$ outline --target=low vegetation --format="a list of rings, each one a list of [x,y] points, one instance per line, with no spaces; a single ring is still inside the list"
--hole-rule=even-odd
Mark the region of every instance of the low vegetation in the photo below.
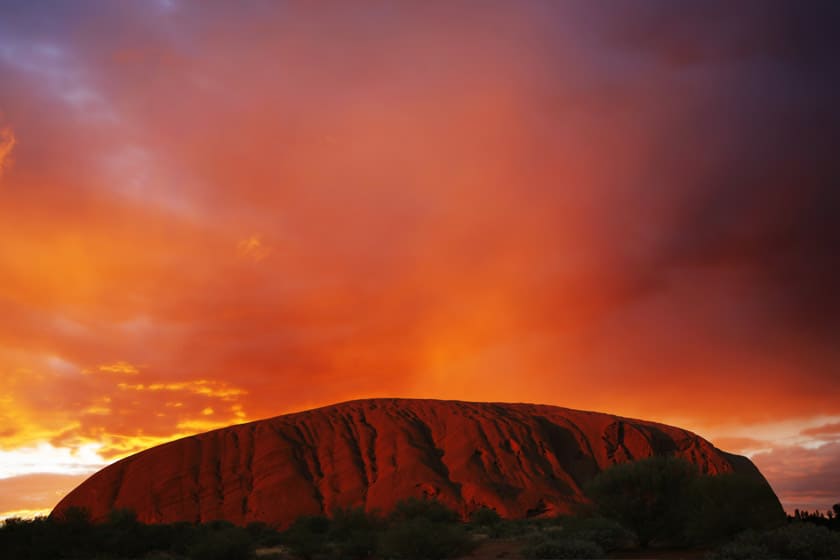
[[[255,535],[247,529],[222,521],[203,524],[186,523],[147,525],[138,522],[132,511],[125,510],[115,511],[104,523],[91,523],[85,509],[69,509],[62,519],[38,518],[31,520],[7,519],[0,530],[0,557],[18,560],[52,560],[61,559],[116,560],[140,558],[160,560],[192,559],[199,560],[248,560],[252,558],[255,545],[264,535]]]
[[[653,558],[660,547],[709,550],[708,560],[738,560],[784,558],[820,560],[840,557],[840,503],[828,514],[798,512],[786,522],[772,496],[764,489],[734,475],[702,476],[692,465],[676,459],[655,458],[617,466],[600,474],[586,489],[593,505],[573,516],[505,520],[489,507],[474,511],[466,523],[457,514],[435,500],[410,499],[401,502],[387,516],[352,508],[335,511],[332,516],[303,516],[282,532],[259,522],[241,528],[222,521],[200,524],[185,523],[150,525],[139,523],[131,511],[116,511],[103,523],[91,523],[86,510],[69,509],[62,519],[6,520],[0,528],[0,557],[21,560],[114,560],[133,559],[156,560],[333,560],[458,558],[490,543],[509,543],[508,549],[525,558],[614,558],[646,546]]]
[[[720,547],[709,556],[709,560],[752,560],[775,559],[817,560],[840,558],[840,531],[832,531],[827,528],[810,523],[797,521],[770,531],[759,532],[755,531],[747,531],[740,534],[736,538]]]

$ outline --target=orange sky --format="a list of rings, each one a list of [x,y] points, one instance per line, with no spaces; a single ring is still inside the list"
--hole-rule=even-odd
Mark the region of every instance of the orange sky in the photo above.
[[[825,121],[835,84],[823,69],[831,54],[817,8],[793,14],[746,3],[739,13],[711,3],[680,14],[658,2],[617,4],[608,14],[586,3],[459,3],[312,7],[310,3],[237,7],[162,1],[129,7],[94,2],[34,6],[12,2],[0,30],[0,516],[47,509],[87,474],[116,458],[180,435],[353,398],[391,396],[539,402],[663,421],[694,430],[729,451],[750,453],[788,507],[826,508],[840,500],[840,388],[838,380],[837,194],[827,179],[838,171]]]

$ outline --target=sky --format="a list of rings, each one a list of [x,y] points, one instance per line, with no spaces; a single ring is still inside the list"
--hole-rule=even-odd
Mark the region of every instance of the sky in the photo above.
[[[0,517],[43,514],[84,478],[107,463],[164,441],[218,427],[357,398],[393,396],[551,404],[664,422],[692,430],[728,451],[749,455],[765,474],[786,508],[827,509],[840,501],[840,160],[836,156],[838,121],[838,3],[629,1],[277,2],[40,2],[0,1]]]

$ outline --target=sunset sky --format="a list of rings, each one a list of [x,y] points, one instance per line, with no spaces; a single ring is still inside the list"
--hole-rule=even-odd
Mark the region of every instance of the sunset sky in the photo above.
[[[837,52],[838,2],[549,1],[355,2],[40,2],[0,0],[0,516],[42,514],[89,474],[120,457],[182,435],[355,398],[389,396],[546,403],[665,422],[695,431],[725,450],[749,455],[767,476],[786,508],[826,509],[840,501],[840,180]]]

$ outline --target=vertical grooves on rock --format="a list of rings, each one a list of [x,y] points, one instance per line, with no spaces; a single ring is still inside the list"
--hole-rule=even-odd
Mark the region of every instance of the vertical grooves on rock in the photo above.
[[[517,460],[521,463],[523,463],[523,451],[525,452],[526,457],[533,457],[532,463],[534,463],[532,471],[539,477],[543,477],[547,475],[553,475],[554,471],[554,467],[548,457],[549,449],[545,442],[547,434],[545,428],[547,427],[541,423],[536,423],[539,429],[532,441],[525,440],[522,447],[516,454]],[[527,467],[523,464],[523,470]]]
[[[196,522],[201,522],[202,518],[201,514],[203,510],[202,505],[202,501],[200,489],[200,473],[202,465],[201,458],[201,454],[202,444],[198,437],[193,436],[192,440],[197,449],[196,454],[198,458],[197,463],[191,468],[193,486],[192,493],[194,502],[196,509]]]
[[[238,483],[235,489],[232,489],[230,499],[227,494],[224,497],[224,503],[237,499],[239,500],[237,511],[240,521],[244,522],[246,515],[247,507],[246,509],[247,501],[242,482],[242,474],[243,470],[242,465],[242,445],[240,439],[239,428],[230,431],[229,435],[231,449],[227,455],[223,455],[223,457],[232,457],[230,466],[229,464],[230,474],[236,479]],[[237,491],[234,494],[233,490]]]
[[[117,470],[117,474],[110,497],[107,501],[109,511],[115,509],[120,492],[122,491],[127,463],[118,463],[116,466]]]
[[[651,455],[661,451],[658,444],[657,438],[658,432],[655,428],[649,427],[633,427],[636,433],[640,435],[647,442]]]
[[[341,419],[344,432],[344,437],[351,451],[353,461],[361,477],[366,483],[366,487],[370,486],[371,481],[368,475],[368,468],[365,463],[364,455],[361,446],[361,436],[356,422],[352,422],[348,416],[342,414]]]
[[[627,451],[624,445],[625,425],[623,421],[619,421],[617,425],[616,449],[622,449],[626,453]]]
[[[371,484],[375,483],[378,477],[378,472],[376,452],[376,443],[378,434],[376,429],[367,420],[364,410],[362,409],[359,414],[359,420],[361,424],[367,428],[370,434],[370,441],[366,448],[367,464],[370,471],[367,476],[371,483]]]
[[[496,447],[492,445],[481,421],[473,419],[475,425],[483,446],[481,457],[481,462],[486,473],[488,469],[487,461],[485,458],[485,453],[491,454],[493,470],[495,474],[502,475],[499,458],[496,452]],[[495,420],[490,423],[495,424]]]
[[[585,450],[587,455],[594,458],[595,454],[591,444],[590,440],[585,433],[580,428],[577,424],[568,419],[562,419],[565,425],[569,427],[570,430],[574,431],[577,436],[576,438],[579,444],[585,445]]]
[[[214,453],[215,457],[211,457],[211,463],[214,467],[214,483],[217,502],[216,507],[218,510],[222,510],[224,503],[224,493],[222,471],[222,458],[226,456],[225,438],[222,432],[214,432],[214,439],[219,447],[218,453]]]
[[[157,522],[162,522],[163,518],[163,514],[161,509],[160,498],[160,493],[155,490],[154,485],[154,479],[149,479],[149,494],[151,499],[153,511],[152,512],[152,521]]]
[[[242,473],[240,475],[240,479],[243,490],[242,510],[244,519],[248,518],[249,509],[253,490],[253,461],[255,450],[255,440],[256,424],[251,424],[245,434],[248,434],[248,440],[243,447],[245,451],[244,466]]]
[[[461,485],[452,480],[449,467],[444,461],[445,452],[437,444],[434,439],[433,433],[428,424],[415,415],[413,422],[420,432],[421,436],[426,444],[426,449],[431,449],[431,453],[428,453],[426,457],[431,456],[428,466],[440,475],[449,486],[456,490],[458,497],[462,499],[461,490]]]
[[[324,479],[324,475],[318,455],[317,447],[314,445],[311,428],[308,423],[296,423],[293,427],[298,437],[299,442],[295,451],[297,457],[307,479],[311,483],[314,495],[320,506],[321,513],[326,513],[326,507],[325,498],[322,487]],[[306,434],[303,433],[305,428]]]
[[[607,458],[613,462],[617,462],[620,460],[615,456],[620,449],[626,460],[635,460],[634,454],[631,451],[625,444],[625,440],[626,422],[622,420],[618,420],[608,427],[608,431],[613,427],[615,427],[615,441],[610,441],[607,433],[601,438],[607,443]]]

